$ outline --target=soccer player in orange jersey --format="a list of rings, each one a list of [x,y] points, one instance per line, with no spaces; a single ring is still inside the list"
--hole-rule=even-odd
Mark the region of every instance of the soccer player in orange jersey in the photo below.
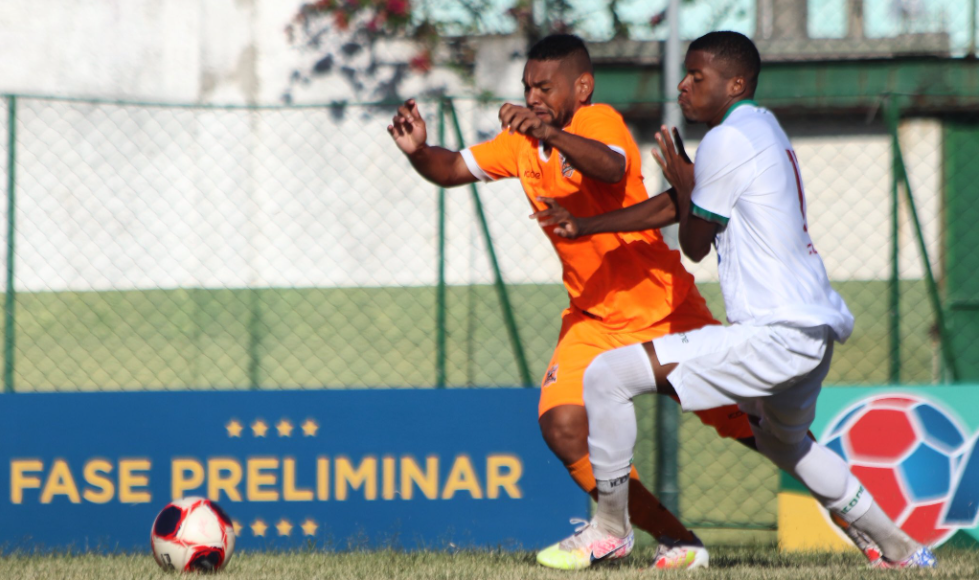
[[[551,35],[530,48],[524,72],[525,106],[504,104],[498,112],[503,131],[493,139],[458,152],[428,145],[426,126],[413,99],[401,106],[387,130],[416,170],[429,181],[444,187],[514,177],[520,179],[534,212],[545,212],[556,200],[575,216],[595,216],[647,200],[638,148],[621,116],[610,106],[590,103],[595,83],[591,61],[583,41],[573,35]],[[658,230],[598,235],[572,240],[556,235],[553,227],[543,227],[563,265],[563,278],[571,303],[563,313],[559,341],[541,384],[539,424],[546,443],[587,493],[597,494],[588,453],[588,423],[582,396],[583,372],[597,355],[612,348],[645,342],[664,335],[717,324],[675,251],[666,246]],[[633,468],[629,511],[633,524],[659,539],[664,547],[681,546],[688,550],[703,550],[702,544],[640,483]],[[698,413],[702,421],[714,427],[721,436],[735,438],[750,444],[751,430],[745,415],[733,406]]]

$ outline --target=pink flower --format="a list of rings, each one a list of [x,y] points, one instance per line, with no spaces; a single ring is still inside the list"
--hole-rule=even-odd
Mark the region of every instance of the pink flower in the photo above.
[[[426,50],[413,57],[409,62],[409,67],[417,72],[426,73],[430,71],[432,67],[432,61],[430,52]]]
[[[334,18],[335,25],[341,30],[347,30],[349,27],[349,20],[347,14],[343,12],[339,11],[335,13]]]
[[[408,0],[388,0],[386,8],[387,12],[397,17],[402,17],[407,16],[410,8]]]

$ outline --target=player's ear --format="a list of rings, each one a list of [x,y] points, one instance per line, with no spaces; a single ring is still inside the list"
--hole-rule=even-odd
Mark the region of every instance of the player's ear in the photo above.
[[[580,103],[586,103],[590,102],[593,91],[594,91],[595,81],[593,74],[589,72],[585,72],[578,76],[574,84],[574,92],[576,100]]]
[[[745,96],[748,86],[746,79],[740,75],[736,75],[728,81],[728,89],[729,97],[738,98]]]

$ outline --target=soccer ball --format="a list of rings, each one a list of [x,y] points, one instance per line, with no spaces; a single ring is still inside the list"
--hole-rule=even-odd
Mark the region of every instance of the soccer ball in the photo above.
[[[236,537],[230,517],[216,503],[201,497],[187,497],[170,502],[156,517],[151,533],[151,544],[155,560],[163,569],[185,571],[216,571],[224,566],[233,553]]]
[[[830,422],[831,426],[823,438],[827,446],[839,455],[849,464],[851,471],[866,487],[886,514],[915,540],[927,545],[939,545],[958,531],[956,526],[943,526],[941,520],[943,509],[952,497],[955,477],[968,447],[963,430],[949,414],[934,404],[912,396],[902,395],[886,395],[865,400],[843,412],[839,418]]]

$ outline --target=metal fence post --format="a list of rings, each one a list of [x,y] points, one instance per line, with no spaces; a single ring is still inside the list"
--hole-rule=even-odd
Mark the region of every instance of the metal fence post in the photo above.
[[[447,382],[446,369],[447,358],[446,343],[446,325],[447,321],[446,310],[445,249],[446,242],[445,233],[446,211],[446,191],[445,187],[438,187],[437,257],[438,263],[437,267],[438,279],[436,294],[436,388],[444,388]],[[438,121],[438,142],[441,147],[445,147],[445,119],[446,99],[442,98],[439,103]]]
[[[659,397],[656,402],[656,493],[663,505],[679,518],[678,452],[679,442],[678,432],[679,428],[679,408],[665,397]]]
[[[929,298],[935,317],[935,323],[938,330],[941,353],[944,367],[950,373],[952,382],[958,379],[956,361],[951,349],[936,281],[933,274],[925,241],[913,196],[910,182],[900,145],[898,130],[899,110],[892,100],[889,104],[889,111],[887,116],[892,143],[894,163],[894,187],[896,192],[898,179],[904,186],[909,213],[922,260],[924,269]],[[895,220],[896,218],[896,199],[895,201]],[[897,239],[895,234],[895,247]]]
[[[7,257],[4,320],[4,391],[9,393],[14,392],[15,344],[15,292],[14,275],[15,253],[15,231],[16,141],[16,111],[17,97],[10,94],[7,98],[8,114],[8,131],[7,190],[8,194],[7,205]]]
[[[678,456],[679,452],[679,411],[676,406],[660,397],[656,404],[656,492],[661,502],[679,518]],[[663,122],[669,127],[674,127],[682,133],[684,129],[684,118],[676,99],[678,92],[676,88],[680,82],[683,58],[683,54],[680,43],[679,23],[680,19],[680,0],[670,0],[667,4],[667,21],[669,25],[669,35],[666,41],[663,69]]]
[[[891,179],[891,214],[890,218],[891,234],[890,278],[888,287],[889,355],[889,364],[888,381],[892,384],[900,384],[900,316],[899,311],[900,301],[899,278],[899,233],[898,212],[899,200],[898,153],[895,128],[892,132]],[[889,127],[896,127],[899,121],[900,112],[893,102],[893,96],[886,96],[885,101],[885,116]]]
[[[474,182],[471,186],[471,190],[477,215],[486,243],[490,261],[494,272],[495,284],[503,313],[504,320],[514,353],[523,386],[528,387],[532,385],[529,369],[517,326],[507,292],[498,263],[492,239],[485,216],[479,194]],[[464,147],[464,141],[459,121],[452,101],[448,100],[446,104],[452,116],[458,147]]]

